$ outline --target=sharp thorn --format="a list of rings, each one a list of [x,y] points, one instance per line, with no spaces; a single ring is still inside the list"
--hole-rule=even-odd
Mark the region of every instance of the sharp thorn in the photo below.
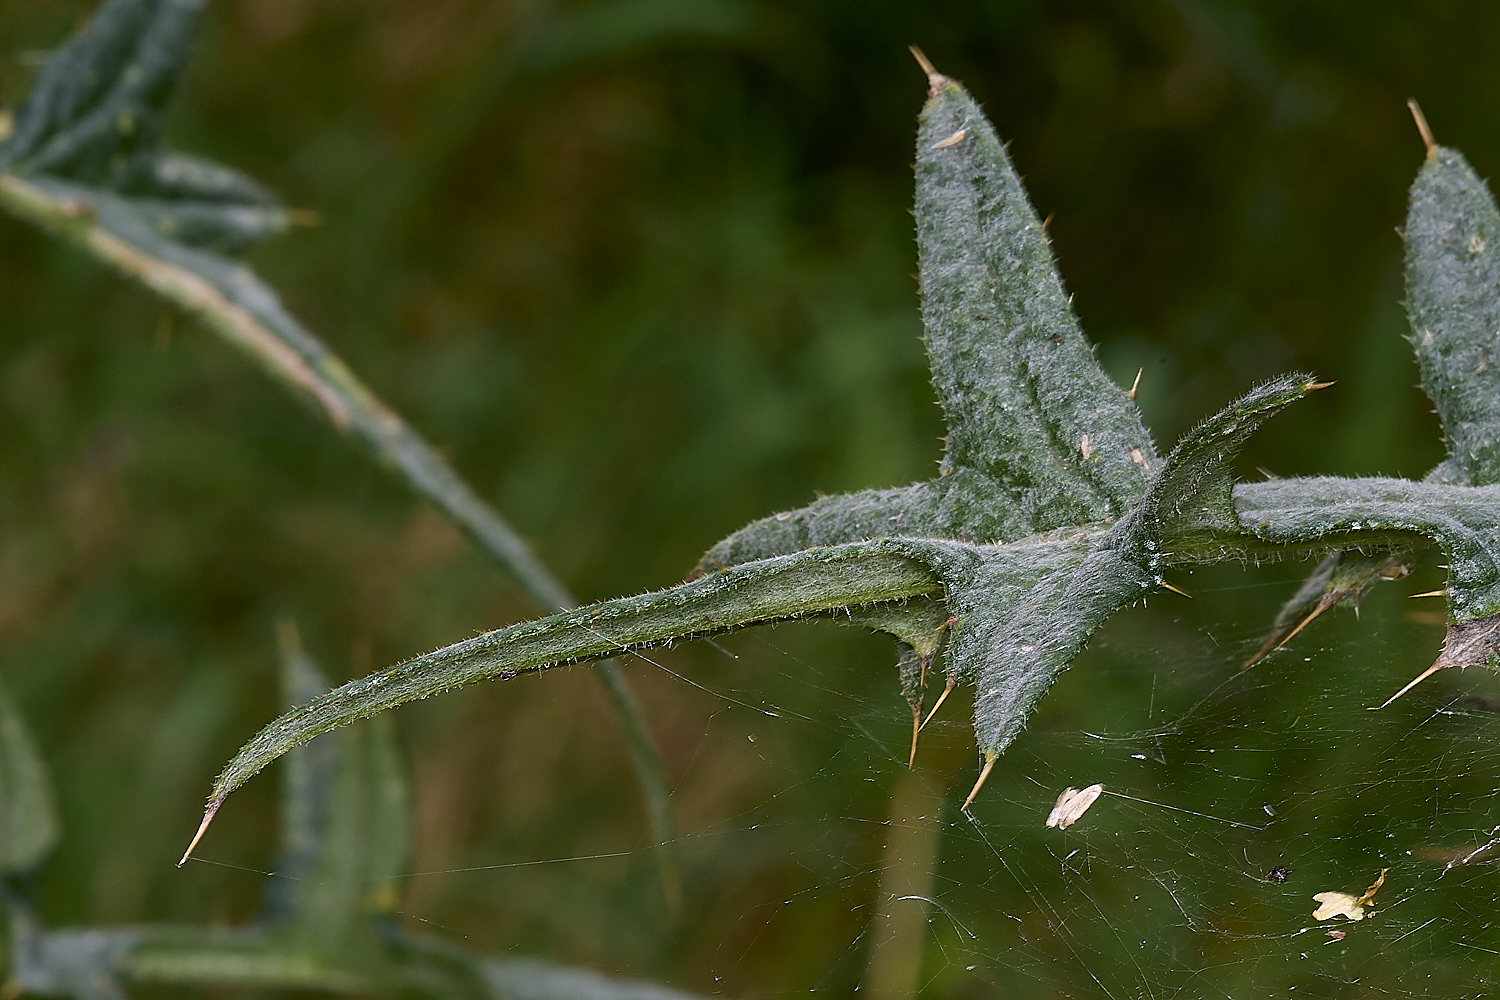
[[[908,48],[928,79],[930,95],[934,97],[938,96],[942,89],[950,80],[937,71],[931,62],[917,46],[913,45]]]
[[[918,742],[918,738],[921,728],[920,705],[912,705],[913,713],[913,724],[908,769],[913,771]]]
[[[975,784],[961,807],[961,811],[967,812],[969,807],[987,780],[998,758],[994,756],[989,756]]]
[[[1317,391],[1337,384],[1337,380],[1318,383],[1310,383],[1305,387],[1305,391],[1308,392]]]
[[[1140,367],[1131,387],[1127,394],[1128,398],[1133,401],[1136,399],[1137,393],[1143,374],[1144,368]]]
[[[1429,159],[1433,158],[1436,154],[1438,147],[1432,132],[1424,115],[1415,99],[1408,99],[1407,104],[1426,149],[1426,154]]]
[[[1303,619],[1300,623],[1284,636],[1278,640],[1274,635],[1249,659],[1242,665],[1241,669],[1248,669],[1273,652],[1280,649],[1322,613],[1337,602],[1327,600],[1326,595],[1308,616]]]
[[[1374,711],[1384,709],[1407,693],[1424,680],[1446,666],[1438,660],[1380,705],[1372,707],[1368,710]]]
[[[1275,648],[1281,648],[1328,608],[1332,606],[1332,602],[1327,603],[1320,601],[1313,611],[1308,615],[1283,638],[1277,644]]]
[[[180,868],[185,864],[204,835],[224,800],[221,798],[211,800],[206,809],[200,825],[182,857],[176,865]]]
[[[1448,594],[1446,588],[1432,591],[1409,595],[1412,598],[1444,597]]]
[[[1191,599],[1192,595],[1169,583],[1163,580],[1161,586],[1186,598]]]
[[[1266,657],[1278,647],[1274,635],[1259,650],[1243,663],[1240,669],[1243,670],[1249,669]]]
[[[957,682],[955,678],[950,676],[947,680],[943,691],[928,714],[922,721],[919,727],[919,731],[929,723],[956,685]]]

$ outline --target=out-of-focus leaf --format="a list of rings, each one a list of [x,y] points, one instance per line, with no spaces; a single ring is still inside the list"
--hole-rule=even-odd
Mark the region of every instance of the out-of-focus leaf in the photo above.
[[[299,747],[284,759],[281,853],[267,908],[299,941],[333,951],[363,938],[364,922],[372,913],[394,909],[395,891],[392,879],[402,871],[408,850],[410,801],[391,720],[387,715]],[[301,645],[294,626],[285,621],[278,630],[284,691],[289,705],[302,704],[328,690],[321,673]]]
[[[204,0],[107,0],[84,31],[50,58],[18,115],[9,139],[0,148],[0,167],[21,175],[65,181],[79,185],[85,193],[111,192],[150,229],[169,240],[235,254],[287,228],[294,219],[269,190],[226,166],[168,151],[163,133],[166,110],[189,55]]]
[[[314,741],[285,756],[281,766],[280,837],[275,871],[267,889],[266,916],[273,921],[293,920],[301,907],[309,884],[317,875],[334,769],[338,759],[338,740]],[[278,623],[277,634],[284,708],[291,709],[326,692],[330,686],[302,646],[295,624],[288,619]]]
[[[42,862],[57,840],[59,829],[54,797],[48,772],[21,717],[4,689],[0,686],[0,874],[29,872]]]
[[[1378,582],[1397,579],[1409,573],[1413,553],[1407,549],[1367,556],[1356,551],[1336,551],[1325,558],[1278,613],[1269,635],[1257,652],[1246,661],[1244,667],[1250,667],[1279,648],[1331,607],[1346,601],[1358,602],[1368,590]]]
[[[695,1000],[696,995],[650,984],[609,978],[588,970],[537,961],[504,961],[493,960],[481,963],[480,968],[494,1000]]]
[[[11,979],[23,994],[90,1000],[123,1000],[136,985],[199,986],[312,990],[340,994],[394,994],[422,983],[417,977],[403,982],[401,970],[375,961],[362,968],[341,962],[299,943],[271,937],[255,929],[209,929],[169,926],[43,930],[28,916],[20,916],[12,920]],[[452,991],[441,988],[430,991],[437,996]]]
[[[161,131],[167,103],[184,66],[204,0],[106,0],[91,23],[48,63],[0,150],[0,206],[66,239],[178,305],[258,363],[267,373],[324,414],[336,429],[351,435],[465,531],[544,609],[562,609],[575,604],[568,592],[502,517],[473,491],[435,450],[362,384],[346,365],[287,312],[273,290],[224,253],[238,251],[291,223],[293,217],[261,186],[226,167],[166,150]],[[616,664],[604,662],[595,667],[627,734],[628,751],[659,842],[672,840],[666,782],[641,710]]]
[[[80,1000],[122,1000],[125,995],[119,981],[119,969],[124,958],[139,940],[139,934],[131,930],[104,929],[22,934],[12,923],[11,979],[25,995],[70,997]]]
[[[393,878],[403,871],[408,849],[410,803],[391,716],[386,715],[344,729],[337,734],[337,757],[319,844],[319,857],[310,879],[300,884],[299,903],[295,921],[299,935],[334,948],[356,942],[370,914],[395,910],[397,899]]]

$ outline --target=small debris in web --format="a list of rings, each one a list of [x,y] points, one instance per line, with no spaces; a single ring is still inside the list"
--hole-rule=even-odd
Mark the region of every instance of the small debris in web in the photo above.
[[[1373,900],[1377,892],[1385,882],[1389,869],[1385,868],[1363,894],[1357,897],[1348,893],[1332,891],[1315,894],[1313,898],[1320,904],[1313,914],[1315,920],[1323,921],[1338,916],[1344,916],[1353,921],[1363,920],[1366,914],[1365,909]]]
[[[1270,871],[1265,877],[1265,881],[1277,884],[1281,884],[1286,882],[1290,875],[1290,871],[1289,867],[1279,866]]]
[[[1339,929],[1330,929],[1325,932],[1326,936],[1335,941],[1342,940],[1346,937],[1347,933],[1346,931]]]
[[[1097,783],[1080,790],[1068,787],[1061,793],[1046,822],[1047,828],[1065,829],[1080,819],[1104,791],[1103,783]]]
[[[955,133],[933,145],[931,150],[939,150],[952,147],[963,141],[966,137],[968,131],[967,128],[959,128]]]

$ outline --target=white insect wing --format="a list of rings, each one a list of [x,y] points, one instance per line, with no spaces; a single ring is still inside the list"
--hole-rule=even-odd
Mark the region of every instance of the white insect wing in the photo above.
[[[1104,791],[1103,783],[1096,783],[1080,790],[1069,787],[1064,789],[1048,817],[1046,824],[1047,828],[1065,829],[1080,819]]]

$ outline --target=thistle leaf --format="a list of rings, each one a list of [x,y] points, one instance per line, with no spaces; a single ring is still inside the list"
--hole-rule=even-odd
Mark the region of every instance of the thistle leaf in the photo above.
[[[11,136],[0,149],[0,167],[38,180],[49,179],[76,184],[80,202],[91,205],[98,194],[113,194],[152,231],[181,243],[235,254],[291,226],[294,216],[264,187],[228,167],[168,151],[163,131],[167,107],[188,58],[204,0],[107,0],[84,31],[49,60],[19,113]]]
[[[1500,538],[1493,527],[1500,522],[1500,486],[1471,487],[1385,478],[1352,479],[1313,477],[1242,484],[1235,488],[1235,500],[1242,526],[1263,540],[1285,548],[1302,544],[1324,548],[1407,549],[1431,540],[1443,546],[1449,567],[1450,621],[1455,624],[1470,623],[1500,612]]]
[[[326,731],[421,698],[474,682],[607,657],[680,639],[732,630],[746,625],[795,618],[872,603],[901,600],[936,593],[941,586],[930,568],[890,543],[858,543],[751,563],[658,592],[610,601],[499,629],[413,659],[345,685],[279,717],[242,748],[218,777],[198,838],[228,795],[271,761]]]
[[[1233,498],[1234,478],[1233,459],[1260,424],[1319,386],[1311,376],[1294,373],[1266,382],[1206,420],[1189,432],[1169,455],[1160,473],[1154,478],[1143,500],[1121,524],[1123,546],[1135,549],[1153,569],[1165,550],[1181,552],[1242,531]]]
[[[0,874],[20,874],[32,871],[44,860],[56,842],[59,830],[53,791],[47,770],[22,719],[4,689],[0,686]]]
[[[1028,715],[1062,670],[1081,651],[1089,636],[1110,614],[1148,594],[1154,579],[1141,567],[1124,558],[1109,544],[1058,542],[1044,548],[1016,545],[988,549],[970,584],[950,589],[950,603],[956,618],[948,653],[955,670],[975,683],[975,735],[980,749],[992,762],[1019,733]]]
[[[1033,534],[1032,516],[1023,499],[978,470],[965,468],[932,481],[892,489],[872,490],[820,498],[807,506],[756,521],[725,538],[706,553],[694,573],[700,574],[747,562],[792,553],[808,548],[891,537],[970,539],[986,542],[1009,542]]]
[[[933,73],[932,96],[922,113],[917,145],[916,215],[926,338],[935,385],[949,425],[944,470],[970,466],[988,475],[1022,499],[1032,532],[1119,516],[1140,498],[1155,460],[1153,443],[1131,399],[1104,374],[1082,332],[1053,262],[1048,240],[1005,151],[978,105],[958,84]]]
[[[1493,195],[1459,152],[1435,145],[1413,184],[1405,229],[1408,309],[1415,351],[1423,385],[1442,422],[1449,458],[1432,473],[1440,481],[1482,486],[1500,482],[1500,344],[1495,335],[1500,326],[1500,217]]]

